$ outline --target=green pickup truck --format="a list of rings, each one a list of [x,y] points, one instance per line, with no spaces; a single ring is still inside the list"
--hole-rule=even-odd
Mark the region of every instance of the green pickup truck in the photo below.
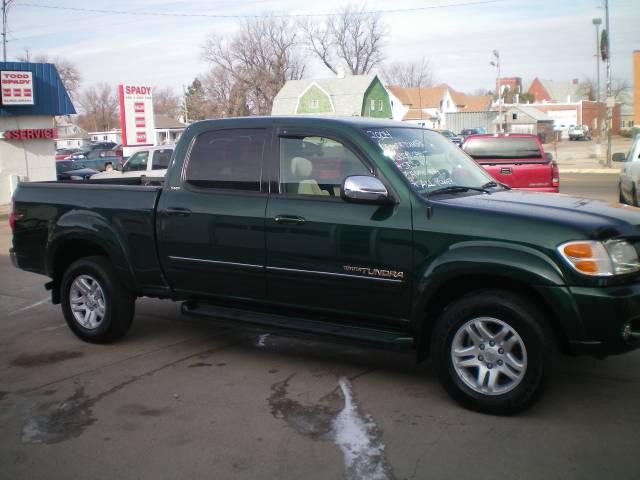
[[[419,361],[429,356],[445,389],[464,406],[489,413],[511,413],[529,406],[541,393],[559,353],[605,355],[630,351],[640,345],[640,210],[623,205],[563,195],[512,190],[497,182],[468,156],[436,132],[390,121],[301,117],[260,117],[202,121],[189,126],[181,136],[162,185],[43,182],[19,184],[10,220],[13,230],[12,262],[19,268],[49,276],[53,303],[60,304],[69,327],[82,340],[99,343],[115,341],[131,327],[136,297],[146,296],[183,301],[183,313],[296,334],[318,334],[390,348],[414,349]]]

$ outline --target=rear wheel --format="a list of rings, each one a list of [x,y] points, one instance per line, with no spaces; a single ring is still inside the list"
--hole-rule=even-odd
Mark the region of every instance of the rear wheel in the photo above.
[[[437,322],[432,339],[433,362],[442,385],[453,398],[467,408],[491,414],[509,414],[522,410],[532,404],[543,390],[549,376],[556,343],[543,315],[533,304],[524,298],[506,291],[485,290],[471,293],[455,301],[445,308]]]
[[[61,283],[61,301],[64,317],[71,330],[82,340],[93,343],[105,343],[117,340],[127,332],[131,325],[135,310],[135,296],[127,290],[118,278],[112,266],[105,257],[94,256],[80,259],[75,262],[65,271]]]

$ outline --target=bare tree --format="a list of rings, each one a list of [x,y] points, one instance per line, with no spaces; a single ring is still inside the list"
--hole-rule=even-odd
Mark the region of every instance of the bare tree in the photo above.
[[[613,78],[611,84],[611,92],[616,102],[632,104],[632,90],[630,84],[628,80],[623,78]]]
[[[616,102],[625,103],[631,103],[631,87],[628,81],[623,78],[613,78],[611,82],[611,94]],[[595,80],[589,77],[587,77],[580,82],[581,91],[588,100],[594,101],[597,97],[597,88]],[[601,90],[600,99],[602,102],[606,102],[606,83],[601,81]]]
[[[165,115],[173,118],[177,118],[181,111],[181,99],[170,86],[165,88],[153,90],[153,101],[154,111],[156,114]]]
[[[300,23],[301,28],[307,48],[316,55],[329,70],[336,74],[344,66],[351,75],[367,74],[375,67],[382,62],[382,44],[386,33],[386,29],[378,14],[366,12],[364,5],[360,7],[348,4],[338,15],[329,16],[324,23],[318,23],[316,19],[308,19]]]
[[[96,86],[89,87],[82,92],[79,97],[79,102],[82,112],[79,118],[79,125],[89,131],[107,131],[119,125],[119,105],[116,93],[110,84],[105,83],[101,83]]]
[[[420,60],[401,62],[395,62],[383,68],[382,75],[387,85],[395,85],[407,88],[414,87],[429,87],[433,86],[435,82],[433,70],[429,61],[423,56]]]
[[[286,81],[302,78],[305,66],[301,56],[297,50],[297,30],[288,19],[282,18],[267,17],[258,19],[246,20],[242,23],[239,30],[233,37],[226,39],[218,37],[214,34],[210,35],[204,46],[204,58],[209,61],[217,76],[222,76],[222,72],[226,72],[226,80],[236,87],[236,93],[240,90],[245,94],[245,104],[251,114],[269,114],[274,98]]]
[[[81,82],[81,77],[75,64],[67,60],[57,57],[54,59],[50,59],[47,55],[39,54],[33,57],[28,49],[25,49],[25,53],[17,58],[18,61],[25,62],[46,63],[53,63],[67,91],[73,100],[77,100],[76,99]]]
[[[214,118],[246,116],[251,114],[246,83],[240,80],[236,80],[232,74],[227,70],[219,66],[213,68],[203,79],[203,83],[210,117]]]

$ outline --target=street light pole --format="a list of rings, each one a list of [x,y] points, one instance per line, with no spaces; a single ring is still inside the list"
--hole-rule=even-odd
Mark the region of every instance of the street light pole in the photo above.
[[[612,127],[612,110],[613,108],[611,94],[611,55],[610,40],[611,36],[609,18],[609,4],[608,0],[604,0],[605,12],[606,45],[606,50],[607,54],[606,59],[606,69],[607,101],[607,151],[606,162],[608,168],[612,166],[611,152],[612,148],[611,142],[612,143],[611,133]]]
[[[493,54],[496,60],[490,62],[490,65],[497,67],[497,78],[498,100],[498,110],[499,114],[498,119],[499,120],[498,127],[498,132],[501,133],[503,132],[502,111],[502,95],[501,80],[500,59],[499,50],[493,50]]]

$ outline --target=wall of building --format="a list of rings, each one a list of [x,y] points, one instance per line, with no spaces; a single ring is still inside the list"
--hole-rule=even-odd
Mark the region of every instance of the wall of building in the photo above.
[[[333,107],[330,99],[326,92],[313,83],[301,96],[298,102],[296,113],[299,114],[306,114],[329,113],[333,112]]]
[[[362,117],[392,118],[392,111],[389,96],[387,91],[376,76],[374,80],[365,93],[363,101],[362,112]],[[371,109],[372,101],[375,105],[375,109]]]
[[[640,50],[635,50],[633,53],[633,95],[634,115],[635,117],[634,122],[635,126],[640,126]]]
[[[460,133],[463,129],[482,128],[487,132],[492,132],[496,129],[494,123],[498,115],[498,112],[489,111],[491,112],[460,112],[446,113],[446,128],[456,133]]]
[[[30,139],[26,140],[0,140],[0,204],[5,204],[10,202],[12,191],[12,176],[17,175],[28,181],[43,181],[56,179],[55,159],[55,144],[53,139]],[[5,116],[0,118],[0,131],[30,129],[54,128],[53,116],[27,116],[13,117]]]

